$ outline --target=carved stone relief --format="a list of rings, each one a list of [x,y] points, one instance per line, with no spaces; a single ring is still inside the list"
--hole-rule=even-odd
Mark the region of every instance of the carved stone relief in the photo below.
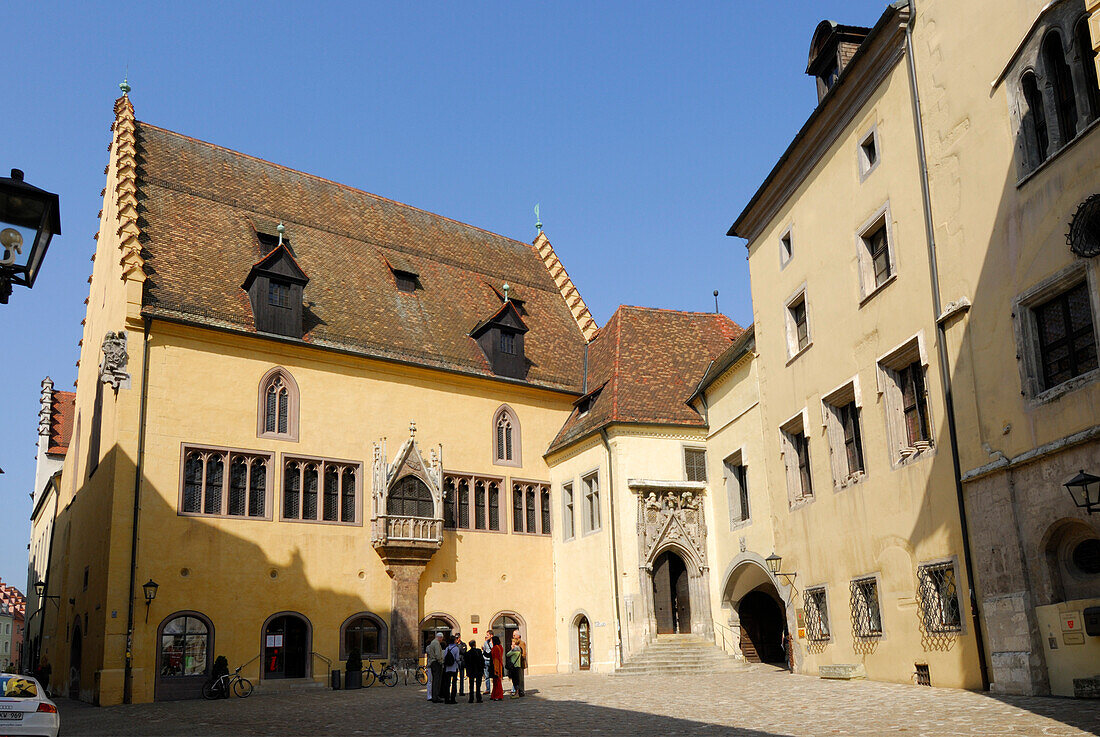
[[[99,380],[112,386],[116,391],[120,388],[130,388],[130,374],[128,368],[127,335],[125,331],[108,331],[105,335],[101,345],[102,357],[99,368]]]

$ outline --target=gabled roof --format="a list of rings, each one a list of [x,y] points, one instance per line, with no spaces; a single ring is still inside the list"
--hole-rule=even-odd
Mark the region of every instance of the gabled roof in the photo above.
[[[270,252],[258,240],[253,223],[284,222],[296,263],[311,278],[305,290],[304,341],[377,358],[496,378],[470,331],[482,319],[499,311],[500,301],[486,284],[513,284],[525,300],[525,354],[531,364],[525,383],[572,392],[581,392],[585,338],[540,252],[533,246],[432,213],[140,122],[135,133],[140,163],[136,177],[142,204],[142,252],[145,257],[144,310],[147,314],[237,331],[255,331],[248,295],[240,287],[253,265]],[[414,292],[398,291],[389,267],[415,273],[421,286]]]
[[[526,334],[529,330],[515,305],[509,300],[504,302],[492,316],[478,323],[470,333],[471,337],[477,338],[486,329],[491,326],[500,326],[510,328]]]
[[[75,393],[71,392],[54,390],[52,394],[52,404],[50,418],[50,426],[49,441],[46,453],[50,455],[65,455],[71,439],[75,414]]]
[[[252,266],[242,286],[244,290],[248,290],[256,276],[262,273],[287,279],[304,285],[308,283],[309,278],[297,263],[292,252],[287,244],[280,242],[266,255]]]
[[[589,394],[594,396],[586,414],[582,418],[579,407],[574,409],[547,451],[552,452],[614,423],[652,424],[705,427],[704,419],[687,402],[711,361],[728,349],[744,330],[725,315],[625,306],[621,306],[590,344],[588,386],[594,388]]]

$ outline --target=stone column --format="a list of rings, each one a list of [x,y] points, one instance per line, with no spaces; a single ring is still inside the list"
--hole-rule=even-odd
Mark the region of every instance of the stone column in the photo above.
[[[420,579],[428,562],[436,550],[436,546],[398,545],[383,545],[375,548],[386,566],[387,573],[391,576],[392,600],[390,623],[390,658],[395,661],[414,659],[420,656],[419,623],[421,618],[419,585]]]

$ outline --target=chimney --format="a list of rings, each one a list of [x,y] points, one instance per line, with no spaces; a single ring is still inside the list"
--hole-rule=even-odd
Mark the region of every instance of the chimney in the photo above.
[[[817,79],[818,99],[819,103],[837,82],[841,74],[871,30],[865,27],[839,25],[834,22],[826,20],[820,23],[813,34],[806,73]]]

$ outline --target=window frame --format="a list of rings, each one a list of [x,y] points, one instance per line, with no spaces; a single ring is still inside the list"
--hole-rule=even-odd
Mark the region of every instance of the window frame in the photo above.
[[[859,277],[860,299],[859,305],[861,308],[873,297],[897,279],[898,271],[894,231],[890,202],[888,200],[858,227],[855,236]],[[884,233],[886,255],[889,272],[880,283],[877,278],[872,239],[880,230]]]
[[[365,652],[359,654],[364,658],[386,659],[388,655],[389,637],[389,629],[385,621],[375,613],[368,611],[363,611],[351,615],[344,620],[339,629],[339,661],[346,661],[349,651],[346,647],[346,637],[347,629],[355,622],[361,619],[368,619],[374,622],[378,627],[379,633],[378,637],[379,643],[378,651],[369,653]]]
[[[748,467],[744,460],[744,449],[738,449],[722,460],[723,476],[723,484],[725,488],[728,508],[729,527],[731,531],[743,528],[752,523],[752,505],[749,498],[748,479]]]
[[[163,684],[180,683],[186,683],[188,679],[206,679],[210,677],[215,659],[216,632],[212,620],[206,615],[195,610],[180,610],[170,614],[161,620],[156,630],[155,663],[154,675],[158,687]],[[175,620],[186,617],[195,619],[203,623],[207,629],[206,636],[207,658],[203,674],[189,675],[162,675],[161,670],[163,654],[163,640],[166,626]],[[185,624],[184,636],[188,635]]]
[[[284,453],[280,455],[280,473],[279,522],[334,525],[353,527],[360,527],[364,525],[363,517],[365,480],[363,476],[363,463],[359,461],[297,454]],[[304,488],[300,486],[298,503],[299,517],[285,517],[286,467],[290,462],[297,462],[302,466],[315,463],[318,467],[317,507],[318,519],[307,519],[301,516],[305,498]],[[352,467],[355,471],[355,519],[351,521],[342,521],[343,499],[343,472],[338,475],[340,485],[337,492],[337,520],[324,520],[325,470],[329,464],[341,467]],[[304,480],[304,469],[299,472]]]
[[[877,359],[876,368],[878,391],[884,405],[884,421],[886,429],[886,438],[890,454],[891,466],[895,468],[934,455],[937,444],[929,372],[929,363],[925,346],[923,330],[912,336]],[[910,443],[905,416],[904,388],[902,384],[903,372],[919,365],[921,372],[924,412],[927,425],[927,439]]]
[[[780,265],[780,270],[783,270],[790,262],[793,258],[793,223],[789,223],[779,237]]]
[[[1037,318],[1035,309],[1066,293],[1083,282],[1087,288],[1092,319],[1094,339],[1097,343],[1097,354],[1100,359],[1100,337],[1097,330],[1097,318],[1100,312],[1097,277],[1094,266],[1090,261],[1076,260],[1075,262],[1042,280],[1017,296],[1012,302],[1012,311],[1022,392],[1028,405],[1033,407],[1045,404],[1093,383],[1100,378],[1100,368],[1082,373],[1054,386],[1045,386],[1044,371]]]
[[[255,450],[181,442],[177,507],[177,516],[256,521],[272,521],[276,454],[270,451]],[[228,514],[229,502],[230,471],[234,456],[267,459],[267,470],[265,474],[264,515],[251,515],[247,513],[248,508],[249,476],[246,476],[245,495],[245,514],[241,515]],[[188,455],[192,452],[223,455],[220,508],[220,513],[207,513],[202,511],[205,507],[207,461],[203,461],[203,474],[200,486],[199,512],[184,511],[186,487],[186,468]]]
[[[580,475],[582,510],[582,537],[602,531],[603,512],[602,507],[602,486],[599,469],[595,469]],[[593,495],[591,481],[595,480],[594,506],[592,502]]]
[[[813,343],[812,323],[808,307],[807,285],[804,281],[799,287],[784,303],[784,317],[786,328],[787,366],[812,347]],[[793,310],[800,304],[803,306],[806,338],[805,345],[799,345],[798,330],[798,323]]]
[[[506,534],[510,532],[508,526],[511,520],[510,514],[505,507],[510,498],[507,494],[509,488],[506,476],[500,476],[469,472],[443,470],[444,494],[446,496],[448,480],[454,480],[456,492],[458,488],[458,480],[467,480],[469,487],[468,516],[470,527],[459,527],[457,518],[455,526],[448,526],[444,523],[443,529],[445,533],[469,532],[499,534]],[[484,510],[485,518],[485,529],[476,527],[477,521],[477,483],[483,483],[485,490]],[[498,529],[491,529],[491,484],[495,484],[498,495],[496,508]],[[443,504],[443,517],[446,521],[448,501],[444,497]]]
[[[858,640],[883,640],[885,635],[884,616],[882,604],[880,575],[876,573],[856,577],[850,580],[850,606],[854,637]],[[857,597],[862,595],[866,606],[866,595],[864,589],[868,584],[873,585],[878,628],[877,630],[869,626],[866,631],[861,631],[857,606]],[[873,624],[869,618],[868,625]]]
[[[544,520],[541,507],[542,492],[549,492],[551,484],[546,481],[518,478],[509,478],[509,506],[512,511],[510,533],[522,535],[548,537],[552,536],[552,494],[550,503],[551,523],[549,531],[542,529]],[[521,528],[516,530],[515,499],[517,487],[521,488],[523,504],[520,509],[524,512]],[[534,521],[534,530],[530,529],[530,517],[526,514],[530,509],[527,505],[527,500],[533,496],[534,501],[533,511]]]
[[[867,475],[867,462],[863,415],[863,403],[859,376],[855,375],[821,398],[822,423],[829,448],[834,491],[839,491],[864,480]],[[848,457],[848,442],[843,413],[849,406],[853,406],[857,414],[855,422],[855,439],[861,464],[860,468],[852,470]]]
[[[877,128],[877,122],[869,128],[859,140],[857,146],[857,156],[860,180],[861,183],[867,179],[877,168],[882,159],[882,152],[881,143]],[[875,159],[873,162],[868,160],[866,153],[866,146],[869,141],[872,145],[875,153]]]
[[[707,465],[707,455],[705,445],[689,444],[682,444],[681,449],[682,471],[684,480],[695,482],[707,483],[709,476]],[[694,479],[690,478],[691,467],[688,461],[689,454],[701,454],[702,458],[702,463],[701,467],[704,478],[700,479]],[[696,463],[696,471],[699,467]]]
[[[490,431],[491,444],[492,465],[517,468],[522,467],[522,433],[518,414],[507,404],[502,404],[493,412]],[[498,439],[498,426],[500,422],[505,420],[509,423],[512,449],[512,458],[502,457],[507,455],[507,442],[505,446],[505,452],[501,454]]]
[[[813,487],[812,456],[809,446],[809,426],[806,409],[804,408],[780,426],[780,446],[786,475],[788,502],[792,509],[810,503],[816,498]],[[806,472],[803,476],[803,456],[805,460]],[[804,481],[808,481],[808,492]],[[798,440],[799,436],[802,440],[800,445]]]
[[[298,442],[299,438],[300,403],[300,393],[298,385],[292,374],[285,368],[281,366],[274,366],[262,375],[258,385],[257,412],[257,438],[272,439],[294,442]],[[277,378],[281,378],[287,391],[287,432],[283,433],[278,432],[278,423],[276,419],[276,430],[271,432],[266,430],[267,409],[266,404],[266,398],[269,387]]]
[[[952,556],[921,562],[917,567],[917,582],[918,588],[916,597],[919,616],[923,625],[928,633],[933,634],[966,635],[967,631],[964,607],[964,587],[962,581],[960,566],[956,557]],[[943,617],[938,617],[941,621],[933,624],[932,620],[934,613],[928,609],[929,604],[921,590],[924,585],[924,577],[927,572],[951,569],[955,589],[954,593],[958,616],[958,624],[945,621]],[[943,612],[942,600],[938,608],[941,616]]]
[[[563,516],[562,527],[562,537],[563,541],[573,540],[577,537],[576,533],[577,529],[576,522],[576,498],[574,493],[576,488],[574,481],[572,479],[561,484],[561,490],[560,494],[562,503],[562,512]]]

